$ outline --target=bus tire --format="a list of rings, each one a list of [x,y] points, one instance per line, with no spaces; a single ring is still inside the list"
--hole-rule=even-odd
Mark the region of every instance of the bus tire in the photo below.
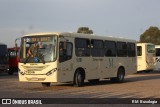
[[[118,69],[117,77],[117,81],[118,83],[122,83],[124,81],[125,71],[122,67]]]
[[[74,78],[74,84],[73,82],[74,86],[79,87],[83,86],[84,84],[84,77],[83,73],[79,70],[77,71],[76,72]]]
[[[48,87],[52,84],[49,82],[42,82],[42,86],[44,87]]]
[[[110,79],[112,82],[121,83],[124,81],[125,72],[124,68],[120,67],[122,68],[119,68],[117,73],[117,77],[111,78]]]

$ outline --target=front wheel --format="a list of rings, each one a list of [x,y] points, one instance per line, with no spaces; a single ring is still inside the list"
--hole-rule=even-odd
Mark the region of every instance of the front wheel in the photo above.
[[[83,72],[77,71],[74,78],[74,86],[80,87],[84,85],[84,77],[82,73]]]
[[[45,82],[41,84],[43,85],[42,86],[44,87],[48,87],[52,84],[49,82]]]

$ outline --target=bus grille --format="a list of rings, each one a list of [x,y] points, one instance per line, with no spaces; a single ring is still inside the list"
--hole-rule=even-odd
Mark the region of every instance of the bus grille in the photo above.
[[[48,67],[50,65],[45,65],[47,66],[21,66],[27,71],[41,71]]]

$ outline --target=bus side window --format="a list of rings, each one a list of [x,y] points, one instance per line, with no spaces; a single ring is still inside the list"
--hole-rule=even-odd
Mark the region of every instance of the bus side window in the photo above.
[[[85,57],[90,56],[90,40],[89,39],[81,38],[75,38],[75,52],[76,56],[81,57]]]
[[[142,56],[142,47],[141,46],[137,46],[137,56]]]
[[[104,45],[105,49],[105,56],[108,57],[115,57],[116,55],[116,42],[114,41],[105,41]]]
[[[63,62],[71,59],[72,57],[72,53],[73,47],[72,43],[67,42],[66,45],[67,46],[63,46],[66,44],[64,42],[60,42],[59,49],[59,62]],[[65,48],[66,48],[66,49],[65,50]]]
[[[128,50],[127,48],[128,53],[128,57],[135,57],[136,55],[135,44],[133,43],[127,43],[127,46]]]
[[[102,40],[98,40],[92,39],[91,42],[91,48],[92,46],[91,51],[91,55],[94,57],[103,57],[104,55],[104,44]]]
[[[117,56],[122,57],[126,57],[127,55],[127,46],[126,42],[117,42]]]

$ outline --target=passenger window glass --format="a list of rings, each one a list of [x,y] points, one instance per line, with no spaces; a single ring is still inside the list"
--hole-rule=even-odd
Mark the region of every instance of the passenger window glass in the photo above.
[[[63,62],[71,59],[72,57],[72,53],[73,47],[72,43],[66,42],[67,43],[61,42],[60,41],[59,48],[59,62]],[[66,45],[66,46],[65,47],[65,45]]]
[[[117,42],[117,55],[120,57],[126,57],[127,55],[127,44],[124,42]]]
[[[155,46],[153,45],[147,45],[147,52],[150,53],[155,53]]]
[[[90,56],[90,43],[89,39],[80,38],[76,38],[75,41],[75,50],[76,56],[83,57]]]
[[[97,57],[103,57],[104,55],[104,50],[103,41],[101,40],[91,40],[91,52],[92,56]]]
[[[105,41],[105,56],[108,56],[106,57],[111,56],[109,57],[113,56],[112,57],[116,56],[116,43],[112,41]]]
[[[141,46],[137,46],[137,56],[142,56],[142,47]]]
[[[135,45],[134,43],[129,43],[127,44],[128,46],[128,57],[135,57],[136,56]]]

